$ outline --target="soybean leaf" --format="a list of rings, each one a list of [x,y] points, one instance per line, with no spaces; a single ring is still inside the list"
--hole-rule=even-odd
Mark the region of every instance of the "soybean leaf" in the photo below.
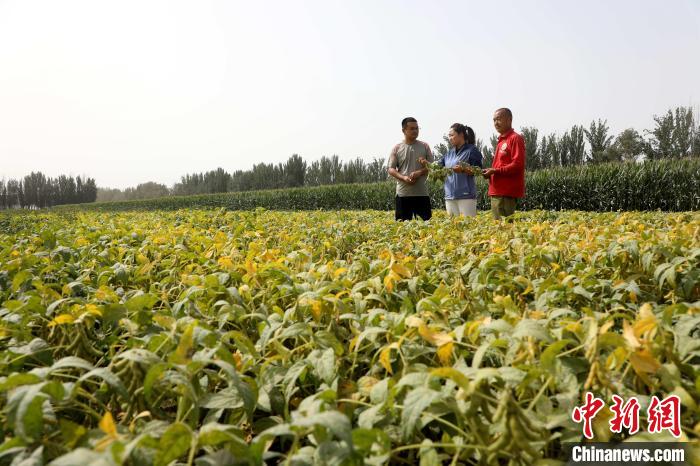
[[[424,410],[428,408],[431,404],[441,398],[441,393],[426,387],[417,387],[410,391],[406,396],[403,402],[403,410],[401,418],[401,433],[404,440],[408,441],[411,437],[416,429],[416,425]]]
[[[155,465],[159,466],[164,466],[181,457],[189,450],[192,445],[193,435],[189,426],[181,422],[176,422],[168,427],[168,428],[160,439],[159,446],[159,451],[156,457]]]

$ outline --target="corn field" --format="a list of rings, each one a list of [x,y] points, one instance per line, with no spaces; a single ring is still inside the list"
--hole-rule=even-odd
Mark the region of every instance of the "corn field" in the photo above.
[[[518,202],[518,210],[543,209],[547,210],[618,211],[647,211],[652,210],[675,211],[700,210],[700,158],[691,159],[651,161],[640,163],[617,163],[542,170],[526,173],[526,197]],[[79,209],[95,209],[105,211],[144,210],[173,210],[195,208],[224,208],[230,210],[248,210],[260,207],[272,210],[330,210],[351,209],[394,210],[395,181],[384,183],[331,185],[327,186],[175,197],[169,197],[147,200],[82,204]],[[444,190],[440,181],[429,184],[432,208],[444,209]],[[488,187],[484,179],[477,176],[478,210],[489,210]],[[75,207],[57,207],[67,210]]]

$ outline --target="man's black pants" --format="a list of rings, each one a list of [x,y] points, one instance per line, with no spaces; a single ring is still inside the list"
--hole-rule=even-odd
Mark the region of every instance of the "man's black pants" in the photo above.
[[[405,197],[395,196],[395,216],[396,220],[410,220],[417,216],[421,217],[424,220],[429,220],[432,215],[430,200],[429,196],[417,196]]]

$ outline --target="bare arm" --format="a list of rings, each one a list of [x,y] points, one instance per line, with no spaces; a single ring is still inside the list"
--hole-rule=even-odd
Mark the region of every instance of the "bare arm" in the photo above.
[[[413,171],[409,176],[413,179],[416,179],[421,177],[427,175],[429,171],[427,167],[417,170]]]
[[[396,168],[390,167],[388,170],[389,175],[400,181],[401,181],[405,183],[411,184],[413,183],[410,177],[401,174]]]
[[[412,179],[416,180],[419,178],[428,174],[429,170],[427,166],[427,163],[435,161],[429,146],[425,144],[427,159],[422,157],[419,158],[418,161],[424,167],[414,171],[409,175]]]
[[[388,174],[398,180],[404,183],[409,184],[414,184],[416,181],[416,179],[410,176],[406,176],[402,174],[398,171],[396,167],[398,162],[396,154],[396,148],[395,146],[389,157],[388,164]]]

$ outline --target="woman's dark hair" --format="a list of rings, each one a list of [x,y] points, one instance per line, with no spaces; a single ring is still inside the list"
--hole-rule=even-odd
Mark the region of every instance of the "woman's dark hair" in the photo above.
[[[470,127],[465,125],[466,134],[465,141],[466,143],[471,144],[475,144],[476,142],[475,134],[474,130]]]
[[[470,144],[475,144],[475,134],[472,128],[469,127],[460,123],[454,123],[450,128],[459,134],[464,134],[465,143]]]

